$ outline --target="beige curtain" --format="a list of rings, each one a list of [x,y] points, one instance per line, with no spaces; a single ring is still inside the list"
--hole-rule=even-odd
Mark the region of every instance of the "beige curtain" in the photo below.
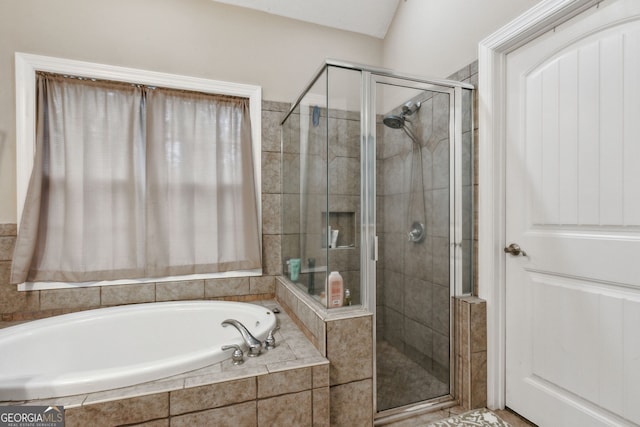
[[[11,281],[18,284],[27,281],[78,282],[138,278],[256,268],[261,266],[247,99],[139,87],[125,83],[87,81],[39,73],[37,85],[38,91],[36,157],[14,253]]]
[[[156,276],[214,272],[257,268],[261,266],[256,198],[251,147],[251,135],[248,99],[217,96],[214,104],[210,95],[161,89],[147,91],[148,126],[148,141],[153,141],[148,147],[148,230],[149,236],[147,250],[150,274]]]

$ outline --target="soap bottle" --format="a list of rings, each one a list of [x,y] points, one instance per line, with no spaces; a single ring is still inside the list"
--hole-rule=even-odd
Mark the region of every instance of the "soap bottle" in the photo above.
[[[346,306],[350,306],[352,305],[352,301],[350,289],[348,288],[346,288],[344,292],[344,298],[343,305]]]
[[[341,275],[336,271],[332,271],[327,279],[328,285],[328,307],[331,308],[340,307],[343,305],[344,291],[343,279]]]

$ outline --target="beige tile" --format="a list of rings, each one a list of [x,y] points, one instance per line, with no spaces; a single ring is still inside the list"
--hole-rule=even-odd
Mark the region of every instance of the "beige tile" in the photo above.
[[[138,424],[131,424],[126,427],[169,427],[170,423],[169,417],[164,419],[156,420]]]
[[[139,423],[151,420],[168,417],[169,413],[169,401],[167,393],[162,393],[145,396],[108,402],[68,409],[65,412],[65,426],[70,427],[84,427],[88,426],[97,427]]]
[[[298,302],[297,307],[296,314],[300,320],[305,326],[314,336],[318,338],[321,333],[321,324],[324,323],[312,309],[306,304],[302,302]]]
[[[459,353],[468,358],[470,349],[469,342],[469,338],[470,306],[464,301],[460,301],[459,310],[458,314],[460,319],[460,344]]]
[[[288,306],[288,302],[290,291],[283,283],[282,277],[276,277],[276,301],[280,304],[284,304]]]
[[[4,285],[9,283],[10,282],[11,270],[11,261],[0,261],[0,285]]]
[[[257,420],[256,401],[248,402],[195,413],[171,417],[171,427],[215,426],[220,427],[257,426]]]
[[[311,389],[312,385],[312,371],[310,367],[298,369],[291,369],[280,372],[271,373],[267,375],[257,377],[258,389],[258,398],[265,398],[285,394],[298,392]]]
[[[471,384],[470,391],[470,405],[472,409],[483,407],[485,407],[487,403],[487,373],[486,369],[487,355],[484,351],[482,352],[472,353],[471,357],[470,372],[470,380]]]
[[[341,384],[372,377],[372,316],[368,316],[327,322],[327,357],[330,362],[330,381],[331,385]]]
[[[7,223],[5,224],[0,224],[0,236],[16,236],[17,234],[17,225],[12,223]]]
[[[17,292],[17,286],[9,284],[11,266],[9,261],[0,261],[0,314],[23,312],[33,312],[38,311],[40,304],[40,291]]]
[[[282,112],[276,111],[270,111],[263,108],[262,115],[262,150],[269,152],[280,152],[281,139],[280,136],[280,123],[284,115]]]
[[[100,287],[93,287],[91,288],[57,289],[53,290],[46,290],[40,291],[40,310],[68,308],[83,308],[96,307],[100,306]]]
[[[486,302],[480,302],[470,305],[470,352],[486,351],[487,347],[486,339],[486,330],[487,326],[486,321]]]
[[[326,387],[314,388],[312,392],[312,402],[313,416],[312,423],[314,427],[328,427],[330,424],[330,391],[328,386]]]
[[[282,119],[284,119],[284,114],[282,113],[286,113],[289,111],[291,104],[288,102],[271,101],[267,100],[262,100],[262,107],[263,111],[270,111],[277,112],[281,113],[278,120],[276,121],[276,125],[279,126]],[[279,153],[280,147],[279,149],[279,145],[277,150]]]
[[[262,152],[262,193],[280,194],[281,190],[281,167],[280,152]]]
[[[234,278],[207,279],[204,286],[205,298],[230,296],[245,295],[250,295],[250,286],[248,277],[238,277]]]
[[[281,236],[277,235],[263,235],[263,274],[268,275],[278,275],[282,274],[281,251]]]
[[[250,277],[250,294],[275,294],[275,276],[262,276],[260,277]]]
[[[190,281],[160,282],[156,284],[156,301],[165,301],[188,300],[200,299],[204,298],[204,280],[192,280]]]
[[[102,287],[101,298],[101,305],[106,306],[126,304],[151,302],[155,301],[155,283],[145,283],[143,284],[133,284],[109,286]]]
[[[262,195],[262,234],[280,234],[282,228],[281,224],[282,206],[281,194],[272,194],[266,193]]]
[[[461,355],[457,355],[455,359],[456,362],[455,367],[455,372],[453,396],[460,402],[462,402],[463,392],[464,394],[463,381],[463,370],[462,368],[463,360]]]
[[[300,232],[300,194],[284,194],[282,201],[282,216],[281,221],[282,233],[294,235],[297,237]],[[298,243],[297,238],[295,243]]]
[[[258,427],[285,426],[310,426],[312,423],[312,392],[309,390],[302,392],[264,399],[258,401]]]
[[[371,379],[330,387],[330,422],[331,426],[342,427],[340,426],[351,427],[361,426],[363,427],[373,425],[372,380]]]
[[[285,152],[283,155],[282,173],[284,176],[282,180],[282,192],[285,194],[298,194],[300,191],[300,154]],[[319,162],[314,157],[310,157],[311,160],[307,163],[309,170],[309,185],[310,183],[309,191],[313,193],[314,189],[313,186],[318,182],[315,172],[325,169],[319,168]],[[297,146],[295,146],[293,151],[297,151]]]
[[[16,238],[15,236],[0,236],[0,260],[5,261],[11,261],[12,259]]]
[[[461,391],[459,399],[461,406],[467,409],[471,409],[471,372],[469,359],[462,356],[460,358],[461,382]]]
[[[125,397],[129,397],[163,393],[184,388],[184,379],[180,378],[172,378],[136,384],[131,386],[91,393],[86,396],[82,404],[87,405],[101,403],[118,400]]]
[[[313,388],[321,387],[325,387],[329,385],[329,364],[328,363],[318,366],[314,366],[312,369],[312,376]]]
[[[240,380],[232,381],[198,387],[188,388],[181,390],[177,390],[170,393],[170,399],[171,415],[176,415],[196,411],[216,408],[222,406],[256,399],[256,382],[254,378],[249,378]]]
[[[243,379],[251,379],[255,381],[255,377],[259,375],[265,375],[269,372],[264,365],[250,366],[253,359],[245,358],[245,364],[238,366],[232,364],[230,358],[220,364],[221,370],[219,371],[210,372],[195,376],[191,376],[185,379],[185,389],[192,387],[203,386],[207,386],[216,383],[240,380]]]

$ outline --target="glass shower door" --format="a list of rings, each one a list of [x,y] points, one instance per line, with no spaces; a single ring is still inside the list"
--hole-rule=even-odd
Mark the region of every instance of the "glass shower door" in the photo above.
[[[376,109],[376,230],[378,238],[378,260],[376,268],[376,369],[377,412],[450,395],[450,298],[452,294],[452,256],[454,202],[452,188],[453,153],[454,137],[453,90],[386,77],[376,79],[374,94]]]

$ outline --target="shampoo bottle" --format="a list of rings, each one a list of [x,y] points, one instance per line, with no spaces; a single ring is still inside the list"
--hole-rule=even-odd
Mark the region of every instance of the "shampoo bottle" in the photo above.
[[[328,283],[328,308],[341,307],[343,304],[344,290],[343,279],[341,275],[336,271],[332,271],[327,279]]]

